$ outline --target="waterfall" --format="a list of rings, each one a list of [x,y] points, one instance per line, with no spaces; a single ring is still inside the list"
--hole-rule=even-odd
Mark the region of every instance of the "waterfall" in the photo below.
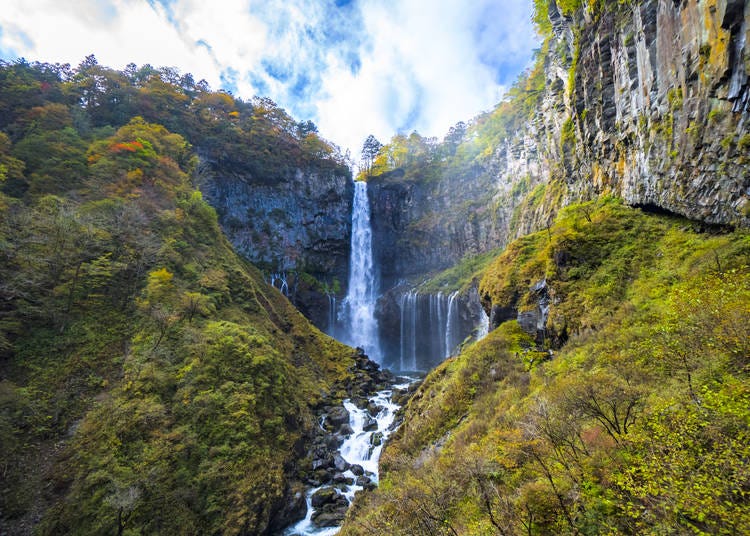
[[[490,321],[489,317],[482,307],[481,309],[481,320],[479,326],[477,327],[477,331],[476,340],[481,340],[488,335],[489,331]]]
[[[283,294],[288,297],[289,295],[289,291],[287,279],[287,276],[285,272],[279,273],[272,273],[269,278],[270,285],[276,288]]]
[[[447,358],[451,356],[453,351],[460,341],[458,339],[458,326],[459,322],[458,307],[456,301],[459,291],[455,291],[449,295],[448,303],[445,336],[445,352],[444,357]]]
[[[329,304],[328,327],[328,334],[335,337],[337,308],[336,299],[336,295],[328,292],[327,296]]]
[[[346,328],[343,337],[348,345],[362,347],[371,359],[377,362],[382,362],[378,335],[378,327],[374,312],[377,295],[375,270],[373,265],[372,244],[372,231],[370,221],[370,211],[366,181],[356,181],[353,205],[349,287],[344,303],[344,324]]]
[[[400,358],[395,364],[403,371],[427,371],[455,353],[463,341],[472,334],[476,341],[486,336],[489,330],[489,319],[479,303],[475,293],[461,300],[459,290],[449,294],[441,292],[433,293],[420,293],[415,287],[403,292],[397,302],[400,308]]]
[[[416,370],[417,336],[417,303],[418,295],[417,290],[413,289],[401,296],[400,301],[400,370]]]

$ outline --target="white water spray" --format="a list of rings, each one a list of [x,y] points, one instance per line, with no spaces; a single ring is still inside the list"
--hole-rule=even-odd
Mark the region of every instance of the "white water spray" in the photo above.
[[[349,345],[362,347],[372,361],[382,362],[378,335],[378,327],[374,312],[377,297],[376,276],[373,265],[372,244],[372,231],[370,221],[370,210],[367,192],[367,184],[363,181],[356,181],[353,206],[349,287],[347,296],[344,301],[345,341]]]

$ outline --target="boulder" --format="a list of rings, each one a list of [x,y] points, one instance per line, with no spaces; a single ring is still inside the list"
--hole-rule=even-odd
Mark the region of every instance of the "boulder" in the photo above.
[[[373,418],[368,416],[369,417],[366,417],[364,425],[363,430],[367,432],[370,431],[375,431],[378,429],[378,425],[377,421]]]
[[[349,469],[350,465],[340,454],[336,454],[333,459],[334,466],[338,472],[343,472]]]
[[[348,412],[345,407],[341,406],[336,406],[331,409],[326,417],[326,422],[331,429],[335,430],[339,428],[344,424],[348,424],[350,420],[350,416]]]
[[[336,510],[329,512],[317,512],[312,515],[312,520],[315,525],[319,527],[331,527],[340,525],[345,517],[347,508],[345,507],[341,510]]]
[[[333,476],[333,482],[337,485],[341,485],[350,486],[354,484],[354,478],[348,477],[343,473],[335,473]]]
[[[373,402],[370,402],[367,406],[367,410],[369,414],[373,417],[377,417],[377,416],[383,409],[383,407]]]
[[[311,504],[313,508],[319,508],[325,505],[335,503],[339,497],[342,497],[340,493],[336,488],[330,487],[325,487],[316,491],[311,498]]]

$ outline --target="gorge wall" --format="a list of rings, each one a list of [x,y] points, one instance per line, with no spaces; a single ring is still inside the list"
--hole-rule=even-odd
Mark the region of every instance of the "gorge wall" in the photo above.
[[[345,291],[348,275],[353,187],[351,176],[338,170],[307,168],[289,169],[279,181],[264,181],[249,175],[227,173],[218,168],[206,166],[201,182],[201,188],[207,199],[216,209],[223,229],[238,252],[270,274],[277,274],[290,284],[284,291],[305,315],[319,328],[326,330],[330,315],[327,293],[340,295]],[[302,272],[312,277],[299,277]]]
[[[401,304],[409,291],[437,273],[469,257],[503,247],[512,239],[549,226],[559,209],[571,203],[612,195],[633,206],[673,213],[707,224],[745,227],[750,225],[750,184],[746,171],[750,138],[748,128],[750,55],[747,44],[750,3],[738,0],[649,0],[641,2],[567,2],[564,10],[553,0],[540,29],[545,39],[534,67],[498,108],[471,121],[458,144],[447,140],[433,145],[428,157],[414,149],[400,162],[369,178],[375,258],[380,270],[382,297],[379,309],[380,323],[386,339],[393,340],[403,324]]]
[[[557,98],[546,99],[542,133],[559,142],[546,144],[544,154],[555,174],[564,178],[574,195],[585,198],[613,192],[633,205],[655,206],[703,222],[748,226],[750,211],[746,166],[750,139],[747,132],[749,54],[747,39],[750,4],[742,0],[679,1],[654,0],[629,4],[606,2],[597,9],[584,8],[567,18],[558,9],[549,9],[555,39],[548,63],[550,87],[559,87]]]

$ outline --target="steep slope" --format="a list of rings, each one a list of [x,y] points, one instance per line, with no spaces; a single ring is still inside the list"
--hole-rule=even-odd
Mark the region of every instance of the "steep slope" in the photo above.
[[[118,124],[129,109],[109,107],[118,117],[102,117],[103,95],[91,95],[79,78],[93,65],[65,74],[59,66],[19,64],[2,65],[0,160],[0,428],[2,474],[0,531],[16,534],[195,533],[261,534],[279,527],[290,515],[299,458],[304,457],[305,441],[317,424],[312,408],[326,399],[340,399],[355,353],[311,326],[256,268],[237,255],[221,231],[216,214],[190,182],[199,162],[185,138],[138,116]],[[155,96],[134,85],[129,86],[145,111]],[[149,81],[176,98],[180,91],[156,75]],[[201,99],[227,99],[203,90]],[[175,125],[180,115],[163,112]],[[111,78],[123,74],[96,68]]]
[[[486,272],[480,289],[488,305],[520,312],[545,310],[542,332],[513,318],[505,321],[486,338],[434,370],[405,408],[404,423],[383,455],[381,488],[361,498],[341,534],[570,534],[691,532],[708,533],[743,533],[750,530],[750,504],[747,487],[749,368],[750,238],[746,232],[709,234],[681,219],[642,213],[613,200],[569,206],[549,229],[514,241]]]

